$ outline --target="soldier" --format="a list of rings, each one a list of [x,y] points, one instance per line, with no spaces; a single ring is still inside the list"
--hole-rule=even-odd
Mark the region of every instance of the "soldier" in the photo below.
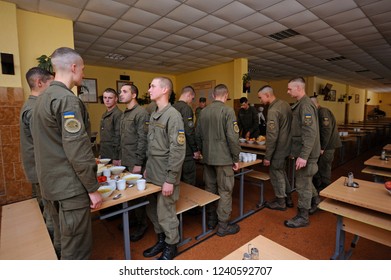
[[[146,162],[147,138],[149,118],[149,115],[145,109],[139,105],[137,101],[138,93],[138,88],[132,84],[124,84],[121,88],[120,98],[121,102],[126,104],[126,109],[122,115],[120,125],[120,136],[121,148],[120,157],[121,159],[120,164],[126,167],[132,174],[143,174]],[[143,237],[147,229],[147,223],[145,207],[139,207],[134,210],[136,221],[136,229],[131,233],[130,238],[131,241],[138,241]],[[131,203],[136,204],[145,200],[145,198],[139,198]]]
[[[152,100],[156,101],[157,109],[151,114],[148,136],[148,152],[145,176],[148,182],[161,186],[162,190],[160,193],[149,196],[150,204],[147,205],[147,214],[153,224],[155,232],[158,238],[157,243],[143,252],[144,257],[153,257],[163,251],[159,259],[163,260],[171,260],[177,255],[177,244],[179,241],[179,233],[178,229],[179,223],[176,213],[176,202],[179,197],[179,186],[183,161],[184,161],[186,149],[186,141],[183,122],[180,113],[172,107],[169,101],[173,86],[171,80],[165,77],[158,77],[153,79],[150,86],[149,91]]]
[[[183,119],[186,139],[186,154],[182,169],[181,180],[184,182],[194,186],[196,185],[196,166],[195,159],[199,159],[200,153],[196,143],[194,127],[193,113],[192,109],[189,105],[194,99],[195,94],[194,90],[191,86],[187,86],[182,89],[180,99],[172,106],[179,111]]]
[[[258,137],[260,132],[259,129],[259,123],[258,114],[256,110],[252,105],[251,107],[248,103],[248,99],[245,97],[241,97],[243,98],[240,98],[241,109],[239,110],[238,117],[238,123],[241,135],[241,137],[246,138],[256,138]]]
[[[291,134],[292,140],[291,153],[296,159],[295,170],[296,168],[296,188],[298,195],[298,214],[291,219],[284,222],[287,227],[294,228],[304,227],[309,225],[309,210],[313,207],[313,203],[319,200],[318,194],[311,180],[318,170],[317,162],[320,152],[320,144],[318,122],[317,110],[305,92],[305,80],[301,77],[289,80],[287,93],[298,101],[292,107],[293,119],[292,117]]]
[[[215,204],[210,204],[207,210],[208,214],[208,228],[215,228],[218,221],[218,226],[217,235],[221,237],[226,235],[239,233],[240,229],[239,225],[235,224],[230,225],[229,221],[232,210],[232,193],[234,185],[234,171],[239,170],[239,155],[240,151],[239,138],[239,128],[236,121],[235,114],[233,109],[225,105],[228,95],[228,88],[223,84],[219,84],[214,89],[213,95],[214,101],[203,109],[196,130],[196,136],[198,147],[200,147],[204,162],[204,170],[205,190],[219,195],[220,199],[218,203],[217,210]]]
[[[90,208],[96,209],[102,205],[102,198],[98,190],[99,186],[96,176],[97,167],[88,134],[89,118],[87,111],[81,99],[76,96],[71,90],[75,85],[80,86],[82,82],[84,65],[83,59],[72,49],[63,47],[58,49],[51,55],[51,59],[55,73],[55,79],[43,94],[37,100],[32,119],[32,134],[34,141],[34,151],[37,173],[42,192],[42,197],[46,199],[53,221],[55,234],[59,234],[61,242],[61,251],[56,248],[56,252],[63,259],[88,259],[92,249],[92,236]]]
[[[32,184],[32,197],[36,197],[44,217],[47,228],[52,239],[53,239],[53,230],[54,232],[52,221],[45,203],[48,203],[42,197],[35,166],[34,145],[31,130],[31,122],[32,112],[37,99],[51,83],[53,79],[53,75],[49,72],[39,67],[33,67],[26,72],[26,79],[31,91],[31,94],[22,107],[20,117],[20,147],[23,165],[26,176]]]
[[[199,118],[200,112],[201,112],[204,107],[205,109],[206,103],[206,98],[204,97],[200,97],[199,100],[199,106],[196,108],[195,113],[196,121],[195,125],[196,125]]]
[[[312,96],[311,100],[318,110],[319,121],[320,143],[321,147],[319,160],[318,161],[318,171],[315,175],[313,179],[314,185],[318,192],[319,192],[326,187],[331,183],[331,175],[332,161],[333,163],[335,149],[341,147],[342,145],[338,132],[336,121],[334,116],[332,112],[327,108],[320,106],[317,100],[316,96]]]
[[[111,88],[107,88],[103,93],[103,100],[106,107],[106,112],[102,116],[100,126],[100,157],[112,159],[114,165],[119,165],[120,141],[120,124],[122,112],[117,106],[118,98],[118,94],[115,90]]]
[[[293,207],[291,195],[291,187],[286,172],[286,160],[290,153],[291,139],[290,133],[292,117],[292,112],[289,104],[285,101],[280,100],[276,98],[271,87],[267,85],[258,90],[258,97],[263,104],[269,105],[267,116],[266,143],[266,151],[263,162],[264,166],[271,166],[269,167],[271,181],[274,191],[276,197],[273,201],[266,204],[267,207],[273,210],[286,210],[286,206]]]

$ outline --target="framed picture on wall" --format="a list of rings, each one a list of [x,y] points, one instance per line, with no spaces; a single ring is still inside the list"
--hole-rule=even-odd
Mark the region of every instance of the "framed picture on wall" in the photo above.
[[[359,94],[355,94],[355,103],[359,103],[359,98],[360,100],[359,96],[360,98]]]
[[[121,87],[125,84],[131,84],[132,86],[133,82],[129,81],[124,81],[118,80],[116,81],[117,91],[119,95],[120,93]]]
[[[78,96],[82,101],[88,103],[96,103],[98,102],[98,98],[97,79],[91,78],[84,78],[82,81],[82,85],[77,87],[77,92]]]
[[[329,95],[329,101],[336,101],[336,91],[334,90],[330,90]]]

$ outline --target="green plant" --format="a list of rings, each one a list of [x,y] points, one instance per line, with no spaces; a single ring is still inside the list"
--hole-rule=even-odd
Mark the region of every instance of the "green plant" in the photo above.
[[[41,56],[37,58],[38,63],[38,67],[42,68],[50,72],[51,73],[53,73],[53,67],[51,62],[51,58],[45,55],[41,55]]]
[[[245,84],[250,81],[251,81],[251,75],[250,77],[249,73],[245,73],[244,75],[243,73],[242,79],[244,84]]]

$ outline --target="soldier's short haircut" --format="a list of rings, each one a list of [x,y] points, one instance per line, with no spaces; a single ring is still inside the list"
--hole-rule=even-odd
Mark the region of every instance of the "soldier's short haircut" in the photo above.
[[[48,71],[42,68],[38,67],[33,67],[28,70],[26,74],[26,79],[29,86],[31,90],[35,88],[35,81],[36,79],[40,79],[45,83],[50,79],[51,79],[53,75]]]
[[[111,88],[106,88],[103,93],[108,92],[109,93],[113,93],[118,99],[118,93],[115,89]]]
[[[156,77],[155,79],[159,80],[159,83],[160,87],[167,87],[169,89],[168,96],[170,96],[172,92],[173,88],[173,84],[171,80],[167,77]]]
[[[215,86],[214,91],[214,96],[222,96],[227,93],[228,93],[228,89],[226,85],[224,84],[217,84],[219,85]]]
[[[187,86],[186,86],[182,89],[181,94],[183,94],[189,92],[194,96],[195,95],[195,91],[193,87],[189,85]]]
[[[247,103],[248,101],[249,100],[245,97],[241,97],[243,98],[240,98],[239,102],[240,100],[240,104]]]
[[[304,85],[305,85],[305,81],[303,77],[294,77],[296,78],[292,78],[288,83],[294,82],[303,84]]]
[[[133,94],[136,94],[136,98],[138,98],[138,94],[139,92],[137,86],[133,85],[135,84],[130,83],[126,83],[124,84],[123,84],[121,88],[124,86],[128,86],[130,88],[130,92]]]
[[[271,86],[267,85],[266,85],[262,87],[258,90],[258,93],[264,93],[268,92],[269,93],[274,94],[273,89]]]
[[[53,66],[54,72],[67,69],[70,65],[75,64],[82,62],[82,59],[80,55],[74,50],[70,48],[66,47],[61,47],[57,49],[56,49],[50,57],[51,57],[51,61]]]

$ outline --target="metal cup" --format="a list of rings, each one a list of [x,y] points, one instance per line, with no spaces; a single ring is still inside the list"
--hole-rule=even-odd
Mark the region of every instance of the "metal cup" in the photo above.
[[[259,250],[251,244],[248,244],[248,253],[251,257],[252,260],[259,260]]]
[[[244,253],[243,256],[242,260],[251,260],[252,259],[250,254],[248,253]]]

